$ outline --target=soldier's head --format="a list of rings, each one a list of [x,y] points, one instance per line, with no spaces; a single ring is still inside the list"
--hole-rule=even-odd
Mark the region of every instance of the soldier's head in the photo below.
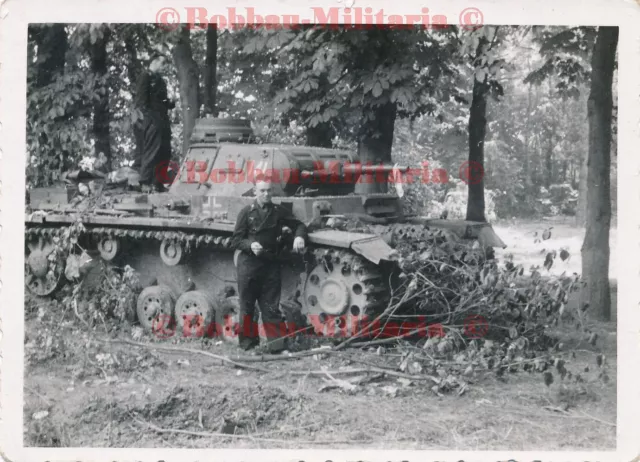
[[[261,206],[268,203],[271,203],[273,190],[272,185],[271,179],[265,176],[258,176],[254,184],[254,193],[257,201]]]

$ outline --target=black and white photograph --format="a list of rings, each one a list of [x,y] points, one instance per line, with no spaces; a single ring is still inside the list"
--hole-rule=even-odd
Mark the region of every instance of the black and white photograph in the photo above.
[[[574,460],[630,460],[638,442],[629,440],[632,373],[637,369],[638,326],[629,324],[638,306],[633,284],[637,279],[637,160],[638,124],[638,62],[625,61],[622,51],[630,17],[585,21],[555,15],[547,24],[495,21],[482,5],[419,5],[393,12],[393,5],[357,2],[309,5],[306,16],[285,12],[285,6],[144,5],[145,16],[81,14],[66,21],[30,19],[21,6],[20,48],[11,59],[24,69],[10,77],[22,85],[11,91],[2,80],[3,103],[20,101],[2,130],[22,143],[15,150],[1,143],[3,158],[3,203],[23,212],[10,215],[2,208],[3,426],[28,449],[64,450],[97,448],[94,457],[122,458],[110,449],[154,450],[154,460],[166,459],[163,450],[243,450],[239,460],[267,459],[255,450],[285,450],[276,460],[301,460],[293,450],[310,450],[322,460],[340,460],[340,449],[358,461],[357,450],[385,452],[385,460],[427,460],[416,451],[459,452],[474,461],[486,450],[532,461],[527,452],[550,452]],[[7,390],[7,362],[17,360],[19,389]],[[7,416],[7,399],[20,409],[18,417]]]

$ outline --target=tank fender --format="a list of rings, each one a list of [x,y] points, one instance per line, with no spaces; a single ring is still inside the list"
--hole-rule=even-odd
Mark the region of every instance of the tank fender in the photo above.
[[[434,229],[438,229],[447,230],[454,233],[459,239],[477,239],[483,247],[506,248],[507,246],[497,234],[493,228],[489,223],[460,220],[430,219],[425,217],[414,217],[409,220],[412,224],[421,224]]]
[[[386,243],[380,236],[373,234],[356,233],[337,230],[320,230],[309,233],[308,238],[312,244],[350,249],[377,265],[383,260],[392,261],[397,258],[397,252]]]

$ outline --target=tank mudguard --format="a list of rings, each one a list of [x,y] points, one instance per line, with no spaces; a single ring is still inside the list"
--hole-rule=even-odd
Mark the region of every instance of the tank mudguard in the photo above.
[[[483,247],[506,248],[507,246],[495,232],[489,223],[477,222],[462,220],[431,219],[424,217],[412,217],[409,221],[416,224],[422,224],[434,229],[443,229],[453,232],[459,239],[477,239]]]
[[[312,244],[350,249],[377,265],[383,260],[394,261],[397,254],[380,236],[373,234],[354,233],[345,231],[335,230],[320,230],[309,233],[308,238]]]

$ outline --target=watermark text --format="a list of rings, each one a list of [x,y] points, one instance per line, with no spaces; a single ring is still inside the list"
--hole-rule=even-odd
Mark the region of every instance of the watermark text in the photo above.
[[[423,7],[414,14],[391,14],[382,8],[376,9],[369,7],[310,7],[310,14],[306,16],[295,14],[266,14],[253,7],[238,8],[234,7],[227,7],[222,14],[212,14],[204,7],[192,6],[179,10],[170,6],[162,8],[156,12],[156,23],[159,28],[169,31],[176,30],[183,23],[189,28],[206,29],[210,24],[214,24],[220,29],[233,29],[259,27],[270,29],[297,29],[303,26],[311,26],[335,29],[345,28],[356,29],[388,28],[392,29],[405,28],[423,28],[444,29],[455,23],[449,21],[447,15],[434,13],[428,7]],[[457,19],[458,25],[467,30],[482,26],[484,19],[482,11],[475,7],[467,7],[460,12]]]

